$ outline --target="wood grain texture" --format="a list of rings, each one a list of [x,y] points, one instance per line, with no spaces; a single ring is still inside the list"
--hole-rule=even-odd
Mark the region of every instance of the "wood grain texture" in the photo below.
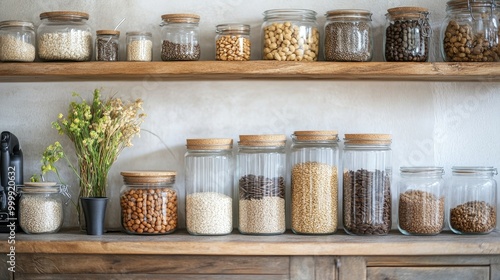
[[[231,275],[189,274],[185,274],[181,275],[177,274],[158,274],[154,275],[148,274],[85,274],[60,274],[54,275],[32,274],[16,274],[16,280],[135,280],[139,279],[156,280],[174,279],[177,280],[258,280],[285,280],[290,278],[288,276],[276,275],[260,275],[257,277],[254,275]]]
[[[44,62],[22,63],[0,63],[0,82],[28,82],[61,81],[106,80],[145,80],[149,81],[168,80],[223,80],[246,79],[319,79],[342,80],[373,80],[446,81],[500,81],[500,65],[496,63],[456,63],[434,62],[425,63],[397,62],[328,62],[324,61],[314,62],[287,62],[255,60],[242,62],[206,61],[158,62],[100,62],[96,61],[84,62]]]
[[[454,266],[452,267],[372,267],[367,269],[367,280],[441,280],[445,279],[464,280],[486,280],[490,279],[490,270],[488,266],[482,267],[460,267]]]
[[[339,280],[366,280],[366,263],[364,257],[341,257],[338,267],[339,271]]]

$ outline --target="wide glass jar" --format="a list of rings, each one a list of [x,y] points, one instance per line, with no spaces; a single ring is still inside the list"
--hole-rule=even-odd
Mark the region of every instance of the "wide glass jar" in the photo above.
[[[326,13],[326,20],[324,30],[324,55],[326,61],[335,61],[364,62],[371,61],[373,54],[373,41],[372,12],[365,10],[349,10],[343,9],[341,10],[331,10]]]
[[[37,182],[35,183],[27,183],[23,186],[18,186],[18,192],[20,193],[19,204],[19,225],[24,232],[30,234],[53,233],[58,232],[61,228],[63,224],[64,210],[64,206],[68,200],[69,194],[65,185],[60,185],[54,182]]]
[[[210,139],[187,139],[187,151],[185,155],[185,178],[186,200],[186,228],[189,233],[195,235],[223,235],[231,233],[233,226],[233,194],[232,190],[234,181],[234,165],[232,151],[233,140],[224,138],[212,138]]]
[[[498,49],[499,39],[499,24],[497,14],[495,1],[491,0],[476,1],[464,0],[452,0],[447,2],[447,15],[441,27],[441,53],[444,61],[457,62],[488,62],[499,61],[500,50]]]
[[[397,7],[389,9],[386,15],[386,21],[384,37],[384,54],[385,61],[396,62],[426,62],[429,58],[429,53],[432,30],[429,20],[429,13],[427,8],[417,7]]]
[[[152,44],[153,46],[152,36],[151,32],[132,31],[126,33],[126,44],[127,61],[140,61],[145,62],[152,61]]]
[[[498,174],[497,169],[493,167],[472,167],[456,166],[452,168],[452,179],[450,191],[449,208],[449,224],[450,228],[454,233],[461,234],[488,234],[496,228],[497,212],[497,185],[493,176]]]
[[[30,62],[34,61],[36,53],[35,48],[35,32],[33,23],[24,21],[9,20],[0,22],[0,61],[5,62]]]
[[[89,18],[88,13],[69,11],[56,11],[54,12],[46,12],[40,14],[41,23],[37,30],[37,37],[38,55],[41,60],[48,61],[89,61],[92,57],[93,41],[91,29],[87,22]]]
[[[96,53],[96,61],[118,61],[119,45],[119,41],[120,31],[114,30],[97,30],[96,33],[96,39],[95,43]]]
[[[401,179],[399,184],[398,201],[398,227],[401,233],[408,235],[432,235],[439,234],[442,230],[444,226],[445,216],[445,187],[443,177],[444,171],[442,167],[437,167],[429,166],[427,167],[401,167],[400,170]]]
[[[217,34],[215,39],[216,41],[216,60],[225,61],[246,61],[250,60],[251,51],[250,30],[250,26],[245,24],[221,24],[216,26],[216,32]]]
[[[291,173],[291,227],[293,232],[299,234],[331,234],[336,232],[338,223],[338,164],[339,158],[337,131],[295,131],[292,137],[292,143],[290,155]]]
[[[240,135],[237,158],[236,178],[238,179],[239,199],[239,231],[243,234],[267,235],[284,233],[286,229],[285,220],[285,195],[286,155],[285,151],[286,141],[286,135]]]
[[[176,171],[121,171],[124,182],[120,192],[120,197],[122,229],[127,233],[132,234],[147,234],[152,235],[173,233],[177,228],[178,224],[178,193],[174,185],[175,183]]]
[[[161,55],[161,59],[164,61],[195,61],[200,59],[201,50],[199,40],[199,26],[200,16],[195,14],[165,14],[161,16],[162,20],[161,27],[162,38]]]
[[[314,61],[318,60],[319,53],[320,37],[316,19],[316,12],[311,10],[301,9],[273,9],[264,12],[264,21],[262,25],[262,58],[266,60],[291,61]]]
[[[347,234],[362,235],[384,235],[388,234],[391,228],[391,192],[392,166],[391,135],[387,134],[346,134],[344,140],[343,167],[343,214],[344,228]]]

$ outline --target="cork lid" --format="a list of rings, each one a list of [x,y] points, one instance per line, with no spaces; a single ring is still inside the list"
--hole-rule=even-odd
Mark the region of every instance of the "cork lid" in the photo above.
[[[387,16],[389,15],[395,19],[418,19],[422,17],[423,14],[425,16],[429,14],[428,10],[427,8],[419,7],[396,7],[386,10],[389,12],[385,15]]]
[[[328,17],[371,17],[372,13],[368,10],[358,9],[337,9],[335,10],[331,10],[326,12],[325,16]]]
[[[150,184],[167,183],[171,183],[175,182],[176,171],[170,171],[148,170],[144,170],[142,171],[123,171],[120,173],[123,177],[125,184]]]
[[[286,144],[286,135],[280,134],[266,134],[262,135],[240,135],[239,138],[240,139],[239,144],[241,146],[246,146],[265,147],[278,146],[278,147],[287,145]]]
[[[120,31],[116,30],[97,30],[96,33],[98,35],[118,35],[118,36],[120,35]]]
[[[161,17],[164,22],[171,23],[198,23],[200,19],[200,16],[196,14],[165,14],[161,16]]]
[[[64,20],[79,19],[83,19],[88,20],[89,18],[89,14],[87,13],[75,11],[54,11],[52,12],[45,12],[40,14],[40,19],[53,19]]]
[[[205,138],[203,139],[188,139],[186,140],[187,144],[187,149],[192,150],[227,150],[232,149],[233,141],[233,139],[229,138]]]
[[[4,21],[1,21],[0,24],[0,28],[13,27],[25,27],[34,30],[34,25],[32,22],[16,20],[8,20]]]
[[[372,144],[379,145],[386,145],[391,144],[392,140],[392,136],[389,134],[345,134],[345,136],[344,140],[346,144],[351,144],[368,145]]]
[[[293,135],[291,135],[296,137],[294,138],[300,141],[333,141],[338,140],[338,132],[335,130],[323,130],[319,131],[295,131]]]

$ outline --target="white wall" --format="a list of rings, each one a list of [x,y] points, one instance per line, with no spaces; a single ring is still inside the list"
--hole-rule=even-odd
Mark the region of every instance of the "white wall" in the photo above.
[[[500,132],[498,122],[500,118],[500,82],[468,82],[326,81],[303,80],[299,81],[211,81],[156,82],[144,81],[90,82],[0,83],[1,108],[0,113],[0,129],[12,131],[21,140],[25,156],[25,178],[38,171],[40,155],[47,145],[59,139],[68,148],[71,144],[50,127],[60,111],[65,113],[73,91],[90,95],[94,88],[102,88],[105,93],[116,93],[126,98],[142,98],[147,116],[141,137],[134,140],[134,147],[125,150],[113,167],[109,176],[109,194],[111,200],[107,218],[109,228],[119,228],[119,208],[118,195],[122,182],[119,171],[137,169],[168,169],[178,171],[177,187],[183,193],[183,160],[186,138],[231,137],[236,140],[240,134],[279,133],[290,135],[294,130],[335,129],[341,134],[371,132],[393,134],[393,150],[395,183],[399,167],[405,165],[439,165],[445,167],[447,180],[453,165],[491,165],[500,168]],[[370,1],[353,0],[349,1],[260,0],[168,1],[117,1],[45,1],[3,0],[0,9],[0,20],[22,19],[40,23],[38,16],[41,12],[60,10],[75,10],[88,12],[93,30],[113,28],[123,17],[127,19],[120,28],[122,47],[126,31],[142,29],[153,32],[155,43],[154,60],[159,60],[161,14],[181,12],[197,13],[201,16],[202,60],[214,60],[214,28],[218,23],[237,22],[252,24],[252,59],[260,59],[260,27],[263,10],[275,8],[307,8],[317,11],[320,27],[324,22],[324,13],[328,10],[340,8],[364,8],[373,11],[373,24],[377,29],[376,36],[375,61],[382,61],[382,31],[387,7],[418,5],[430,8],[434,30],[432,61],[441,61],[437,52],[439,26],[445,14],[445,1],[380,1],[370,7]],[[72,208],[68,206],[64,226],[75,226],[77,222]],[[64,176],[71,182],[73,195],[76,196],[77,181],[69,171]],[[184,219],[182,202],[180,216]]]

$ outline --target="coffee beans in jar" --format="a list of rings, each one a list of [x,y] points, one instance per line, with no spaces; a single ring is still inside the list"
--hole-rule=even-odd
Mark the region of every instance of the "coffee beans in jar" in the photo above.
[[[249,34],[250,30],[250,26],[245,24],[220,24],[222,25],[217,25],[216,30],[217,34],[216,39],[216,60],[227,61],[246,61],[250,60],[251,44]]]
[[[268,10],[264,12],[264,22],[262,26],[262,58],[266,60],[291,61],[314,61],[318,60],[320,39],[316,21],[316,12],[310,10],[294,9],[285,10],[278,9],[274,10]]]
[[[414,62],[424,62],[429,60],[429,49],[431,33],[431,29],[429,21],[429,14],[428,9],[419,7],[398,7],[387,10],[386,19],[386,27],[384,37],[384,45],[385,61]]]
[[[121,173],[124,178],[125,185],[122,188],[120,196],[122,227],[126,233],[135,234],[166,234],[171,233],[177,229],[178,223],[178,218],[177,209],[178,203],[177,192],[173,186],[175,179],[175,172],[169,171],[126,171]]]
[[[96,49],[96,61],[118,61],[119,43],[119,39],[120,31],[112,30],[97,30],[96,33],[96,43],[95,41]]]
[[[199,40],[199,26],[200,16],[195,14],[165,14],[161,16],[162,20],[161,26],[162,28],[162,35],[161,58],[164,61],[194,61],[200,59],[201,51]]]

